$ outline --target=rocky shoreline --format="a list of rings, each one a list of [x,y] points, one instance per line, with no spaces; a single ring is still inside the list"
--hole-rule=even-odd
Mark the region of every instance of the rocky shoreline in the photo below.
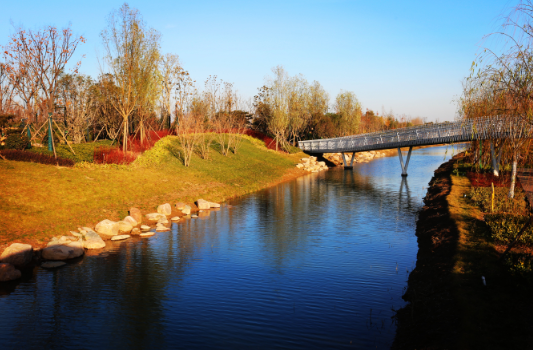
[[[53,237],[45,248],[35,248],[29,244],[13,243],[4,250],[0,256],[0,282],[13,281],[22,278],[22,272],[29,270],[36,266],[48,269],[58,268],[65,265],[68,260],[79,258],[85,254],[86,250],[100,250],[107,246],[107,241],[127,240],[133,236],[144,238],[154,236],[156,232],[163,232],[170,231],[171,222],[177,222],[209,215],[210,210],[220,210],[220,204],[207,201],[203,199],[198,199],[193,206],[179,202],[174,205],[174,211],[169,203],[159,205],[156,212],[143,215],[140,209],[133,207],[129,209],[129,215],[119,222],[106,219],[100,222],[93,227],[78,227],[77,231],[71,231],[69,236]]]

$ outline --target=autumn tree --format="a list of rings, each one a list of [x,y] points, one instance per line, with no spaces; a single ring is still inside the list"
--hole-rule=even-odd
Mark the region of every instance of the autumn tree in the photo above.
[[[356,134],[358,134],[361,117],[361,105],[353,92],[347,91],[345,92],[341,91],[337,96],[335,100],[334,107],[335,112],[341,117],[340,124],[339,136],[346,136]]]
[[[154,88],[153,75],[159,63],[159,49],[160,35],[156,30],[147,28],[138,10],[130,7],[125,3],[118,11],[114,11],[109,15],[107,28],[102,31],[101,36],[103,41],[105,54],[104,58],[105,68],[111,75],[117,88],[117,99],[112,101],[113,106],[122,117],[123,151],[127,151],[129,130],[129,118],[137,107],[138,109],[141,103],[146,103],[143,99],[150,90]]]

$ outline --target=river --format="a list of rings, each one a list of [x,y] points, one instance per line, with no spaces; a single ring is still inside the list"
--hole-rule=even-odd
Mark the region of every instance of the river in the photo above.
[[[104,251],[92,251],[83,258],[51,271],[38,268],[20,282],[0,285],[0,349],[94,349],[146,349],[151,348],[208,349],[258,349],[265,348],[312,349],[341,348],[388,349],[392,343],[395,333],[394,311],[405,304],[402,298],[409,272],[415,267],[417,250],[415,231],[416,217],[434,170],[453,154],[450,147],[433,147],[413,151],[407,178],[402,179],[398,157],[381,158],[365,164],[355,164],[353,171],[337,168],[303,177],[229,202],[219,210],[172,225],[172,230],[147,238],[132,238],[126,241],[110,242]]]

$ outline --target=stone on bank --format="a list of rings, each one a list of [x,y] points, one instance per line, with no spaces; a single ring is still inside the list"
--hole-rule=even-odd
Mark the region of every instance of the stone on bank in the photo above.
[[[32,261],[33,255],[33,248],[31,245],[27,244],[14,243],[7,248],[6,248],[0,257],[0,263],[8,263],[17,267],[22,267],[28,264]]]

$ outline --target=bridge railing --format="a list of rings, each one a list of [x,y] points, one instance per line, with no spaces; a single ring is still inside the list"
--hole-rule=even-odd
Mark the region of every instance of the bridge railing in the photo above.
[[[437,124],[430,124],[386,131],[369,133],[360,135],[318,140],[300,141],[298,146],[303,150],[313,153],[328,153],[373,150],[410,146],[469,141],[480,139],[507,138],[514,132],[513,128],[524,126],[516,124],[514,120],[494,118],[481,118],[455,122],[448,122]],[[531,135],[531,125],[529,125],[525,134]]]

